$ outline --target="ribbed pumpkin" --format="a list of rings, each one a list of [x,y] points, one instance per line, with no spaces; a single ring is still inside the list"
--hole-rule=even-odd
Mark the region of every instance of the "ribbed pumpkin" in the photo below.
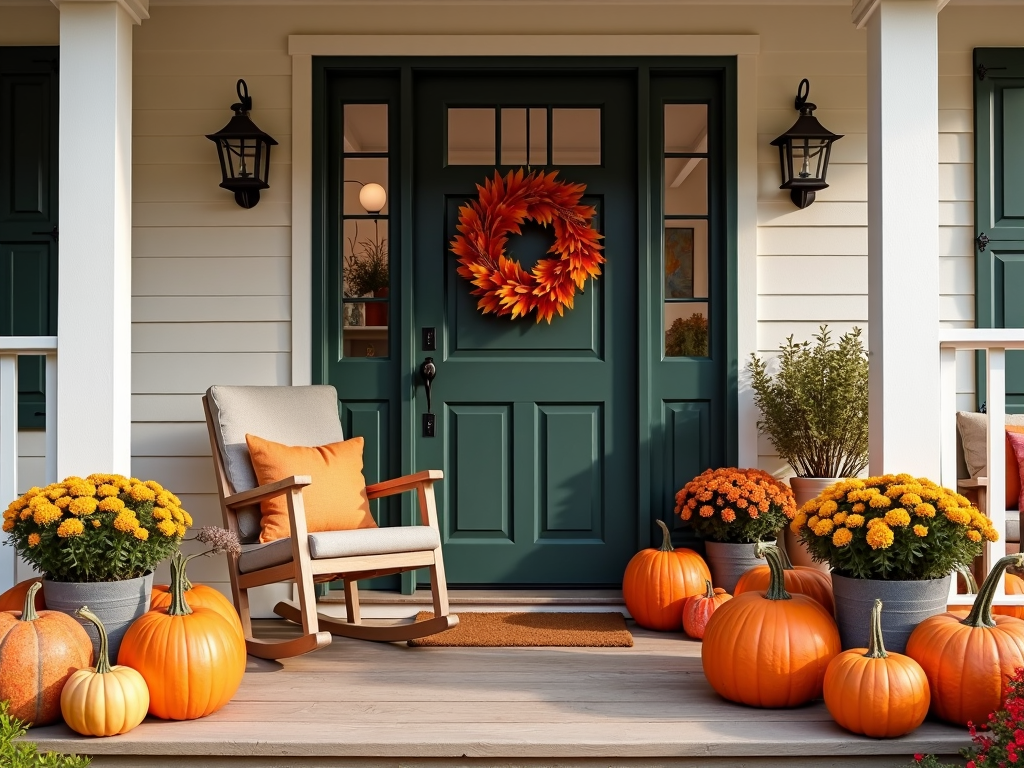
[[[63,688],[60,698],[60,709],[68,726],[80,734],[90,736],[108,736],[126,733],[142,722],[149,708],[149,694],[145,679],[135,670],[126,666],[111,666],[109,662],[109,645],[106,630],[100,619],[85,606],[76,611],[76,615],[93,623],[97,627],[100,643],[96,667],[81,669],[72,674]]]
[[[930,702],[930,690],[927,676],[919,664],[911,658],[902,654],[885,652],[881,624],[882,602],[876,598],[872,612],[869,647],[847,650],[833,659],[827,667],[823,689],[825,703],[831,715],[839,725],[853,732],[875,738],[893,738],[909,733],[921,725],[928,713]]]
[[[1007,573],[1005,576],[1005,591],[1007,595],[1024,595],[1024,579],[1014,574]],[[997,606],[993,607],[993,614],[1012,616],[1019,619],[1024,619],[1024,605],[1019,605],[1015,606]]]
[[[949,612],[928,618],[916,627],[907,641],[906,653],[922,666],[930,682],[932,698],[931,713],[948,722],[965,726],[967,722],[986,723],[988,714],[1002,706],[1007,690],[1006,680],[1014,674],[1015,668],[1024,666],[1024,621],[1010,616],[992,615],[992,602],[998,580],[1003,578],[1007,567],[1024,564],[1024,555],[1018,554],[1002,558],[997,562],[981,586],[970,612],[964,617],[963,613]]]
[[[0,700],[9,700],[9,713],[20,720],[38,726],[48,724],[60,719],[60,693],[67,679],[77,670],[92,663],[92,644],[85,630],[74,618],[57,611],[36,611],[35,598],[42,584],[35,582],[26,590],[20,612],[0,612]]]
[[[39,578],[34,578],[20,582],[0,595],[0,611],[22,611],[25,600],[25,596],[33,584],[37,583],[41,585],[43,579]],[[42,590],[37,590],[35,594],[35,607],[37,611],[46,609],[44,597]]]
[[[691,638],[700,639],[704,637],[706,626],[712,615],[721,605],[733,598],[722,588],[712,588],[711,580],[706,580],[706,593],[689,597],[684,601],[682,621],[684,632]]]
[[[833,616],[835,611],[832,583],[830,574],[814,568],[805,566],[793,566],[783,548],[778,548],[783,565],[786,590],[791,593],[804,594],[816,600]],[[768,589],[770,578],[770,570],[768,564],[756,566],[746,571],[739,579],[734,590],[734,596],[750,591],[764,592]]]
[[[118,661],[139,671],[150,688],[150,714],[163,719],[184,720],[207,716],[223,707],[236,693],[244,673],[246,656],[245,645],[233,625],[218,612],[206,607],[191,607],[184,596],[184,559],[176,556],[171,563],[171,601],[167,609],[146,612],[133,623],[123,638]]]
[[[184,596],[188,604],[192,607],[202,607],[210,609],[222,615],[235,629],[240,639],[244,642],[244,635],[239,616],[230,601],[216,589],[205,585],[193,585],[185,573],[184,578]],[[170,605],[172,598],[171,585],[154,585],[151,595],[150,611],[166,611]],[[186,558],[178,551],[172,558],[183,558],[180,566],[184,574],[188,562],[195,554]]]
[[[687,597],[703,593],[705,582],[712,578],[705,561],[694,550],[673,548],[668,527],[662,520],[656,520],[662,531],[663,539],[660,549],[645,549],[636,554],[627,565],[623,581],[623,595],[627,608],[634,619],[640,626],[650,629],[666,631],[678,631],[681,625],[683,604]]]
[[[789,594],[785,588],[783,569],[777,547],[767,546],[762,549],[772,571],[767,593],[746,592],[725,603],[714,612],[706,627],[702,650],[703,669],[708,682],[723,698],[751,706],[771,708],[798,706],[821,696],[826,669],[829,663],[841,650],[839,633],[832,616],[814,599],[802,594]]]

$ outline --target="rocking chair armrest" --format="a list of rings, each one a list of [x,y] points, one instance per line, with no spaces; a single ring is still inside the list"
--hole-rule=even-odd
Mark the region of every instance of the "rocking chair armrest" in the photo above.
[[[431,485],[438,480],[443,479],[443,472],[439,470],[425,470],[413,474],[380,482],[366,487],[368,498],[373,499],[392,495],[416,489],[421,484]]]
[[[224,505],[229,508],[247,504],[251,504],[289,492],[293,488],[302,488],[312,484],[312,477],[305,475],[290,477],[229,496],[224,499]]]

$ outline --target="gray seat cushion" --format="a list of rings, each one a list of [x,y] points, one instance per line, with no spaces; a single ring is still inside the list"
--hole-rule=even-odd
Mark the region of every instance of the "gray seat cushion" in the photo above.
[[[1020,512],[1017,510],[1008,510],[1005,512],[1006,518],[1005,526],[1006,528],[1006,541],[1020,543]]]
[[[437,530],[427,526],[397,526],[385,528],[371,528],[342,531],[334,531],[309,534],[309,545],[312,559],[323,559],[432,550],[441,546]],[[244,544],[239,559],[239,571],[246,573],[290,562],[292,558],[290,537],[265,544]]]
[[[228,480],[235,494],[258,486],[245,439],[247,433],[286,445],[314,447],[342,441],[344,437],[339,418],[337,393],[333,386],[211,386],[207,393],[216,438]],[[259,505],[254,505],[237,511],[241,542],[252,543],[258,541],[261,519]]]

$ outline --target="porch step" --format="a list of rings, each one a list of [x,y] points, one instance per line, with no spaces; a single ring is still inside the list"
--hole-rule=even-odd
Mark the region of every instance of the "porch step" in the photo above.
[[[460,610],[470,612],[493,611],[547,612],[571,611],[578,612],[605,612],[618,611],[629,617],[621,591],[617,589],[539,589],[533,590],[449,589],[449,602],[454,613]],[[389,591],[359,590],[359,600],[362,616],[366,618],[408,618],[423,610],[429,610],[431,603],[430,590],[420,589],[410,596]],[[345,600],[343,590],[332,590],[318,601],[318,610],[326,615],[343,618],[345,614]]]

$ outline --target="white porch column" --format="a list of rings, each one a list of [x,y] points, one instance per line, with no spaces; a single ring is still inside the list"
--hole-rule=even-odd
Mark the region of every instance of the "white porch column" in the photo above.
[[[57,477],[112,471],[130,476],[131,378],[132,27],[148,16],[148,0],[52,0],[60,9],[59,228],[60,236],[58,314]]]
[[[937,479],[940,467],[940,433],[938,205],[938,93],[937,15],[943,0],[860,0],[854,5],[854,23],[868,28],[868,158],[870,411],[870,473],[903,472]]]

